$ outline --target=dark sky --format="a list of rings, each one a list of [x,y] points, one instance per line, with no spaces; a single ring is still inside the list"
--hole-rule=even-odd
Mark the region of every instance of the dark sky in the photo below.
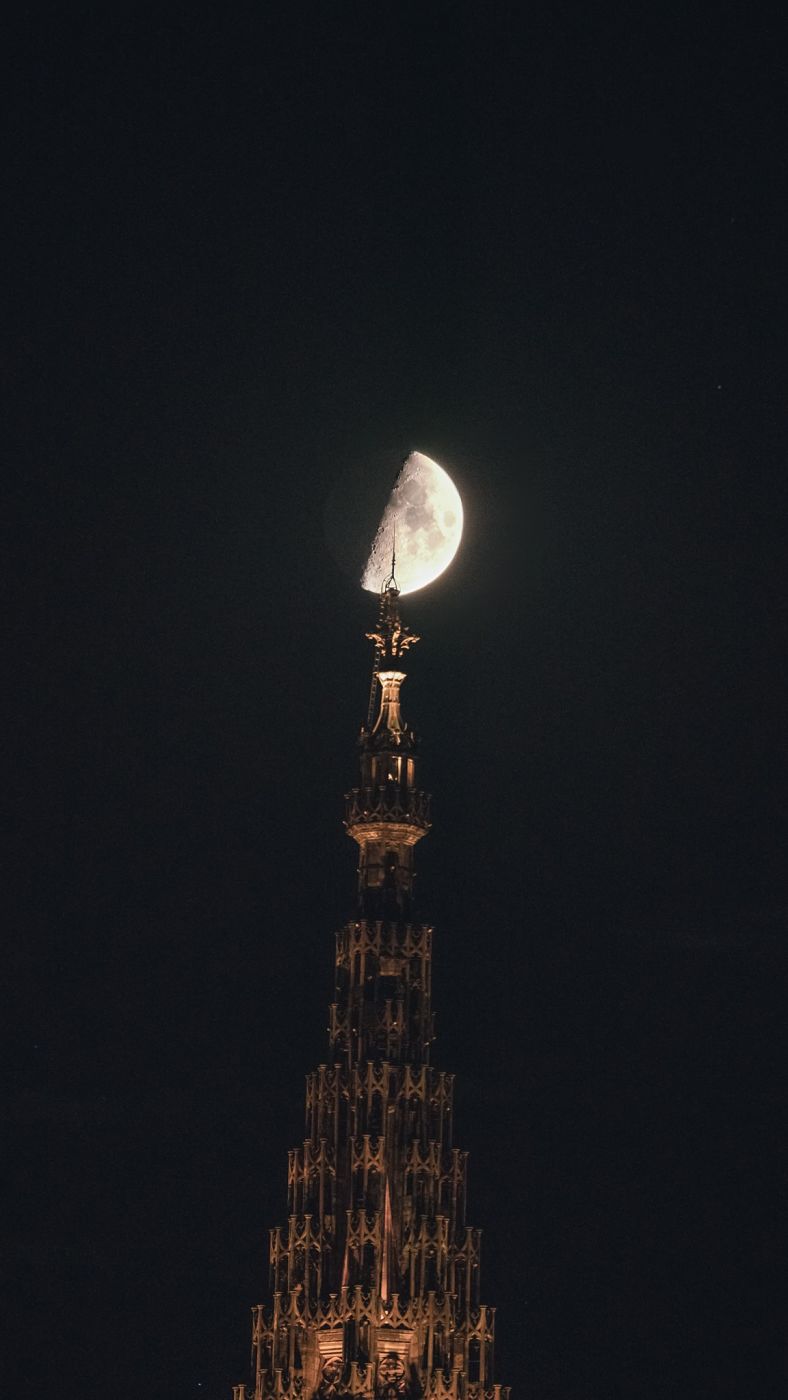
[[[786,218],[784,66],[776,19],[727,7],[454,6],[378,6],[70,7],[28,10],[3,45],[4,305],[1,359],[8,472],[6,646],[14,833],[6,847],[14,1194],[9,1289],[16,1327],[15,1397],[218,1400],[247,1373],[249,1307],[267,1293],[267,1229],[285,1216],[286,1150],[302,1136],[303,1075],[324,1057],[335,926],[352,913],[354,856],[340,823],[368,688],[371,602],[336,557],[353,558],[404,454],[418,446],[451,470],[466,500],[467,533],[455,566],[405,612],[425,640],[414,654],[405,714],[420,732],[436,827],[420,851],[422,912],[436,924],[437,1063],[458,1073],[457,1141],[471,1149],[472,1217],[485,1229],[485,1297],[498,1308],[498,1372],[521,1400],[762,1400],[776,1395],[784,1306],[777,1286],[784,946],[786,933]]]

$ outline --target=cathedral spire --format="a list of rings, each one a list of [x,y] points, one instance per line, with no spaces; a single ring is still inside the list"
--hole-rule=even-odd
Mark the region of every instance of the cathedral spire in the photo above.
[[[377,630],[368,635],[375,646],[374,692],[380,687],[379,714],[360,731],[360,784],[347,795],[346,828],[360,850],[357,912],[336,935],[335,979],[326,1062],[307,1076],[305,1138],[289,1154],[287,1224],[270,1230],[270,1303],[253,1309],[253,1391],[236,1385],[233,1400],[508,1400],[508,1390],[492,1382],[495,1310],[482,1302],[480,1287],[480,1233],[466,1218],[466,1153],[453,1144],[453,1075],[431,1066],[433,928],[413,918],[413,850],[429,828],[429,797],[418,787],[416,738],[400,712],[405,656],[418,639],[402,621],[394,576],[382,593]]]
[[[392,557],[392,577],[381,592],[377,629],[366,634],[375,647],[372,696],[380,686],[380,709],[373,724],[370,715],[360,737],[360,784],[347,795],[345,824],[349,835],[359,844],[358,893],[359,911],[369,917],[410,916],[413,903],[413,848],[430,827],[429,795],[420,790],[417,783],[417,739],[402,717],[400,693],[407,674],[401,667],[409,649],[421,639],[400,619],[399,593],[393,580],[394,561]]]

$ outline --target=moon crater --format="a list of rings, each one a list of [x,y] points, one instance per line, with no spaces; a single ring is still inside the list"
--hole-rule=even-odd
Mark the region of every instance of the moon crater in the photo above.
[[[362,577],[362,587],[378,593],[391,575],[393,552],[396,556],[395,571],[396,583],[401,593],[414,592],[435,580],[452,562],[460,543],[463,526],[462,502],[456,486],[446,471],[423,453],[414,450],[407,458],[400,471],[378,527]]]

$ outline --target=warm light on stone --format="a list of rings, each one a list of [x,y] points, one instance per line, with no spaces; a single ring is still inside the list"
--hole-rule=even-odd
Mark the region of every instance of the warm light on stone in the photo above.
[[[328,1061],[307,1077],[305,1140],[289,1153],[287,1225],[270,1230],[270,1305],[253,1308],[253,1392],[237,1385],[233,1400],[506,1400],[509,1390],[493,1383],[494,1309],[480,1302],[480,1232],[466,1220],[466,1152],[453,1145],[453,1076],[430,1066],[433,1019],[431,1004],[432,927],[415,919],[413,848],[430,830],[429,797],[418,785],[417,739],[400,713],[404,657],[418,639],[401,621],[396,586],[382,593],[377,629],[369,635],[375,647],[372,705],[360,738],[360,782],[346,797],[346,829],[360,849],[355,917],[336,935],[335,996],[329,1011]]]

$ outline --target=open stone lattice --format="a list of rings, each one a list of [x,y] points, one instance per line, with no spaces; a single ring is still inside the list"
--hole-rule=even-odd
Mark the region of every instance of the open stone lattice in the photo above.
[[[453,1076],[430,1066],[432,928],[415,920],[413,855],[416,844],[430,830],[429,796],[418,788],[417,740],[400,715],[401,658],[416,639],[400,622],[396,584],[382,593],[378,626],[374,633],[376,686],[380,691],[380,711],[359,737],[361,783],[348,794],[345,825],[359,848],[357,915],[337,934],[335,996],[330,1010],[329,1059],[307,1077],[305,1139],[288,1154],[288,1225],[270,1230],[270,1304],[253,1308],[252,1335],[253,1388],[234,1386],[233,1400],[366,1398],[370,1400],[509,1400],[509,1389],[493,1382],[494,1310],[480,1299],[480,1231],[466,1222],[466,1153],[452,1143]]]

